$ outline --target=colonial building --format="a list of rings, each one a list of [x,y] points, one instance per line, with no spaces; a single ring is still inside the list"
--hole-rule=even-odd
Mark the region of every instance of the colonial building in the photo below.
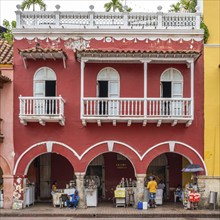
[[[15,164],[13,173],[15,186],[14,199],[25,200],[21,188],[25,186],[27,179],[35,185],[35,199],[41,200],[50,198],[51,181],[57,180],[58,188],[64,188],[69,181],[75,179],[81,200],[81,205],[84,205],[84,176],[95,175],[100,179],[99,192],[100,201],[112,199],[114,189],[119,183],[122,177],[136,181],[136,201],[143,199],[144,180],[149,175],[154,175],[158,180],[162,179],[166,182],[167,199],[173,199],[172,191],[179,184],[183,184],[190,179],[180,171],[187,164],[198,164],[203,168],[202,175],[209,175],[204,160],[204,97],[203,54],[203,32],[200,28],[201,13],[162,13],[160,6],[157,13],[101,13],[92,11],[86,12],[60,12],[58,4],[55,11],[28,12],[17,10],[17,27],[14,31],[14,64],[15,68],[14,79],[14,125]]]
[[[13,132],[13,87],[12,83],[13,77],[13,49],[12,45],[6,44],[8,43],[0,38],[0,208],[10,208],[12,203],[13,183],[13,179],[14,157]]]

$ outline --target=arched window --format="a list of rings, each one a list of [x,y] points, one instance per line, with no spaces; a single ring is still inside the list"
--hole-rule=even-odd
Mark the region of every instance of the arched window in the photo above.
[[[183,78],[181,72],[176,69],[172,68],[169,68],[162,73],[161,78],[161,97],[166,98],[182,98],[183,96]]]
[[[161,78],[161,97],[164,98],[182,98],[183,96],[183,79],[182,75],[178,70],[173,68],[169,68],[162,73]],[[164,99],[164,101],[162,101],[161,109],[161,113],[164,115],[168,116],[173,115],[177,116],[181,115],[182,109],[182,103],[178,101],[175,101]]]
[[[102,101],[100,105],[99,110],[100,114],[105,115],[107,114],[112,115],[117,115],[119,107],[118,109],[119,104],[118,101],[111,101],[111,98],[118,98],[120,95],[120,78],[119,74],[115,69],[108,67],[103,69],[98,73],[97,80],[97,96],[101,98],[109,98],[109,101]]]
[[[38,69],[35,74],[34,77],[34,96],[37,97],[51,97],[56,96],[56,76],[55,72],[51,69],[47,67],[43,67],[39,69]]]

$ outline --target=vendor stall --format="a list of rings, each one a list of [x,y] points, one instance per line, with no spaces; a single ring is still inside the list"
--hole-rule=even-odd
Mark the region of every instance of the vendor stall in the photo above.
[[[98,203],[98,191],[97,186],[100,184],[99,179],[97,176],[86,176],[85,181],[85,189],[86,205],[89,207],[94,207],[92,206],[96,207]]]

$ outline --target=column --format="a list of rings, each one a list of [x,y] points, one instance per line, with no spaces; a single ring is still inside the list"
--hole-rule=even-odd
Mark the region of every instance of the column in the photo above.
[[[148,64],[146,60],[144,63],[144,117],[147,117],[147,99],[146,101],[147,95],[147,64]]]
[[[146,174],[136,174],[137,183],[136,190],[136,206],[139,201],[144,201],[144,180],[146,176]]]
[[[191,98],[192,102],[191,105],[191,109],[192,119],[194,119],[194,62],[192,61],[190,61],[190,69],[191,83]]]
[[[76,181],[76,187],[78,191],[80,199],[79,202],[79,207],[82,208],[87,208],[86,205],[85,200],[86,200],[85,196],[84,183],[84,179],[85,173],[80,172],[76,172],[75,174],[77,178]]]
[[[14,179],[13,175],[3,175],[3,180],[4,190],[3,194],[4,198],[4,209],[10,209],[12,208],[13,196],[13,187]]]
[[[24,205],[24,176],[22,175],[20,176],[15,176],[14,179],[14,185],[12,189],[13,189],[13,201],[12,208],[15,209],[21,209],[25,207],[23,207]]]
[[[83,101],[84,95],[84,73],[85,63],[82,59],[81,62],[81,91],[80,89],[81,93],[81,110],[80,108],[81,115],[81,119],[84,114],[84,99]]]

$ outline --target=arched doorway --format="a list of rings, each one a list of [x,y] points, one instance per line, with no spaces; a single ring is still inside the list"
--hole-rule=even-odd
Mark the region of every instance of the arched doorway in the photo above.
[[[114,196],[114,191],[116,188],[116,186],[120,184],[122,178],[126,179],[125,180],[125,184],[130,181],[134,181],[136,180],[134,168],[130,160],[121,154],[113,152],[107,152],[109,153],[104,153],[98,156],[91,161],[87,168],[85,178],[86,179],[91,177],[95,180],[98,187],[98,200],[106,202],[107,201],[111,201],[111,203]]]
[[[163,190],[163,201],[174,201],[174,193],[178,185],[180,185],[182,189],[183,188],[184,188],[186,183],[191,181],[191,174],[189,173],[183,173],[182,170],[187,164],[190,164],[190,161],[182,155],[175,153],[167,152],[169,153],[164,153],[158,156],[152,160],[146,171],[146,180],[145,184],[146,186],[149,178],[149,176],[154,176],[158,184],[162,181],[165,185],[165,187]]]
[[[38,156],[30,163],[30,164],[27,169],[26,182],[27,187],[33,187],[34,185],[35,196],[34,194],[35,200],[35,201],[39,202],[46,201],[51,202],[51,187],[53,182],[56,181],[57,183],[57,188],[60,189],[65,189],[67,185],[67,184],[75,182],[76,178],[75,177],[74,169],[69,161],[63,156],[59,154],[55,153],[45,153]],[[27,199],[28,195],[26,195]]]

